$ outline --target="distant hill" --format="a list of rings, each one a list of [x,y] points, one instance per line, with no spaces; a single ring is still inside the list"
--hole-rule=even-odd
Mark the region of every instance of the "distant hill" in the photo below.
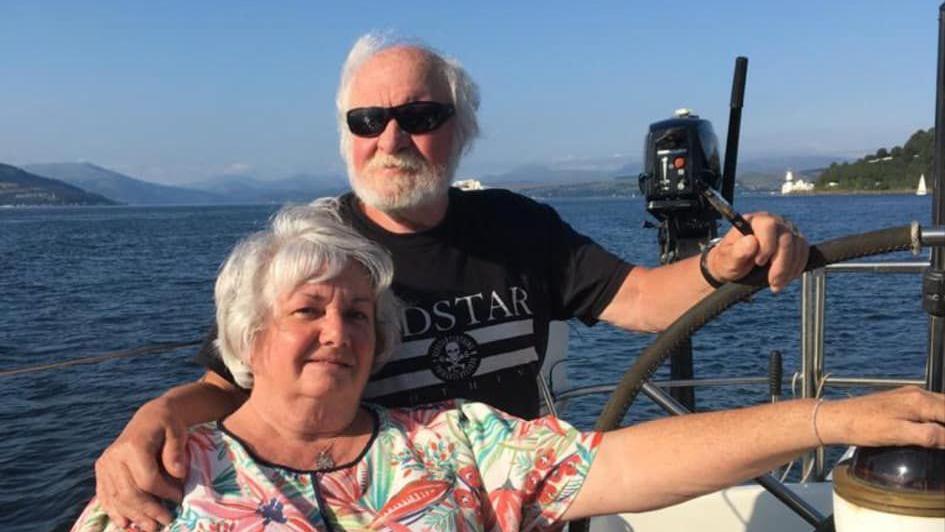
[[[204,191],[153,183],[141,180],[89,163],[51,163],[25,165],[23,168],[35,174],[61,180],[116,201],[132,205],[200,205],[224,203],[225,199],[219,195]]]
[[[806,169],[823,169],[833,162],[849,160],[850,156],[835,154],[833,155],[772,155],[761,157],[740,157],[738,165],[738,173],[744,175],[753,174],[778,175],[783,182],[785,172],[789,169],[793,169],[796,175],[797,171],[808,172],[813,172],[817,170],[802,170]]]
[[[796,179],[803,179],[809,182],[814,182],[827,166],[838,161],[846,160],[846,158],[834,155],[783,155],[748,158],[739,161],[736,182],[737,186],[749,191],[779,191],[784,181],[786,171],[792,169]]]
[[[266,180],[247,175],[221,175],[205,181],[182,186],[171,186],[149,182],[125,175],[91,163],[51,163],[27,165],[23,167],[32,173],[63,181],[120,202],[135,205],[209,205],[232,204],[280,204],[290,202],[306,202],[317,197],[328,195],[336,195],[348,189],[346,178],[339,175],[298,174],[278,180]]]
[[[484,175],[478,178],[487,186],[496,186],[535,193],[547,196],[570,195],[618,195],[638,194],[637,177],[642,170],[642,162],[624,157],[619,159],[584,160],[578,165],[567,162],[559,164],[537,164],[523,165],[506,172]],[[772,155],[767,156],[744,157],[739,160],[736,178],[737,186],[746,190],[759,191],[779,190],[787,169],[794,169],[796,177],[814,180],[827,165],[842,158],[835,155]],[[614,185],[614,179],[622,182]]]
[[[630,182],[624,179],[610,179],[612,180],[564,184],[553,184],[522,186],[518,186],[514,188],[517,192],[536,198],[571,197],[632,197],[639,196],[640,192],[636,181]]]
[[[833,163],[820,175],[816,183],[817,190],[881,191],[886,190],[915,191],[920,175],[925,174],[927,182],[931,183],[931,175],[934,145],[934,128],[929,129],[916,131],[903,146],[895,146],[890,149],[881,148],[875,153],[853,162]]]
[[[32,174],[16,167],[0,163],[0,205],[24,206],[29,205],[109,205],[117,203],[98,194],[93,194],[71,185],[55,179],[51,179]]]
[[[540,186],[563,185],[573,185],[583,183],[591,183],[610,180],[618,175],[620,168],[595,168],[591,169],[579,168],[556,167],[552,165],[529,164],[516,167],[504,173],[485,175],[478,179],[491,186],[500,186],[516,190],[521,189]]]
[[[287,178],[275,180],[262,180],[250,175],[221,175],[202,182],[189,184],[192,188],[211,192],[224,198],[226,203],[269,203],[280,204],[290,202],[306,202],[318,197],[339,194],[349,189],[346,177],[333,174],[322,175],[312,174],[297,174]]]
[[[736,186],[748,191],[762,191],[767,192],[780,191],[781,187],[784,182],[787,169],[796,167],[787,166],[783,169],[778,171],[747,171],[736,176]],[[814,182],[825,169],[823,168],[812,168],[814,169],[797,170],[793,170],[795,179],[802,179],[808,182]]]
[[[748,171],[737,174],[736,179],[736,184],[742,188],[747,190],[758,191],[769,191],[778,190],[784,180],[784,172],[777,173],[775,172],[753,171]]]

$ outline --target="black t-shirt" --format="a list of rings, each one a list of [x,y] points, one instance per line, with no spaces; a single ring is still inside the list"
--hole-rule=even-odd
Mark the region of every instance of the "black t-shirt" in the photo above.
[[[536,379],[547,346],[549,321],[577,318],[590,326],[612,299],[632,267],[562,221],[553,208],[505,190],[462,191],[451,188],[449,207],[444,221],[428,231],[398,235],[382,229],[365,217],[352,193],[341,197],[342,217],[364,235],[391,251],[395,269],[393,289],[405,304],[402,317],[403,343],[389,362],[369,382],[363,398],[388,406],[406,406],[457,397],[486,402],[515,415],[531,418],[539,413],[539,397]],[[229,375],[212,349],[202,349],[196,360],[214,371]]]

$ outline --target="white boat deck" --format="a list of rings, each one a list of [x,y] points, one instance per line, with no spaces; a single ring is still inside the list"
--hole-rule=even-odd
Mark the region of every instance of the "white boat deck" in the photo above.
[[[706,495],[687,502],[657,511],[599,517],[591,520],[591,532],[669,532],[697,530],[701,532],[791,532],[813,530],[812,526],[758,485],[743,485]],[[824,515],[832,514],[832,484],[828,482],[823,483],[789,484],[787,486]]]

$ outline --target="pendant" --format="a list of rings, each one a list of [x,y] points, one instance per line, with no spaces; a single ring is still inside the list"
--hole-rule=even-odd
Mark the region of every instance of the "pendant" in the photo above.
[[[335,467],[335,463],[329,452],[330,449],[324,449],[317,455],[315,467],[318,471],[324,470],[331,469]]]

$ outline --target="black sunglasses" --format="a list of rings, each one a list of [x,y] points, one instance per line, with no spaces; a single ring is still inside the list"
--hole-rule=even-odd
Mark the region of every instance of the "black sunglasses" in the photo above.
[[[437,129],[455,113],[455,105],[429,101],[418,101],[391,107],[365,107],[352,109],[348,111],[346,116],[349,129],[353,134],[362,137],[375,137],[380,135],[386,128],[391,118],[395,119],[400,129],[410,134],[421,134],[428,133]]]

